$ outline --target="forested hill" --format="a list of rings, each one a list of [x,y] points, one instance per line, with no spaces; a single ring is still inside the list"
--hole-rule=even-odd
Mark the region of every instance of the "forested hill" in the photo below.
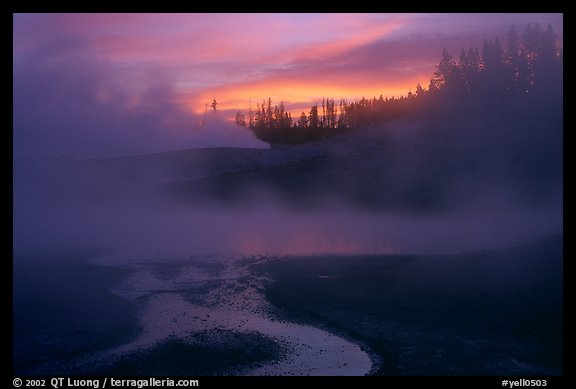
[[[445,49],[427,88],[417,85],[414,93],[410,92],[405,96],[388,98],[382,96],[351,101],[343,99],[324,98],[321,103],[314,104],[307,113],[303,111],[298,119],[292,118],[282,102],[274,106],[270,98],[257,104],[255,109],[249,109],[247,114],[239,111],[236,116],[236,123],[250,128],[258,138],[271,144],[294,144],[318,141],[334,135],[376,124],[381,124],[404,118],[418,117],[428,120],[439,115],[449,114],[453,110],[482,110],[484,106],[520,114],[525,111],[537,109],[544,112],[556,104],[561,104],[563,79],[563,49],[559,47],[555,33],[550,25],[544,30],[537,24],[533,26],[529,24],[520,35],[514,26],[510,27],[506,42],[503,46],[499,39],[485,40],[482,48],[463,48],[457,57]]]

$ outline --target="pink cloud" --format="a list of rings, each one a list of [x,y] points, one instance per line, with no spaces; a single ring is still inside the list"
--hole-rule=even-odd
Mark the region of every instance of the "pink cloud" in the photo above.
[[[331,55],[359,44],[364,44],[381,37],[402,26],[405,18],[395,16],[377,23],[366,15],[358,14],[321,14],[304,16],[284,14],[53,14],[49,15],[36,15],[30,33],[38,38],[44,33],[74,35],[94,44],[97,51],[110,61],[140,61],[161,63],[187,63],[192,64],[210,61],[244,61],[256,63],[280,63],[302,57],[311,52],[315,55]]]
[[[558,35],[562,36],[562,15],[556,14],[478,14],[443,15],[439,14],[38,14],[14,16],[14,55],[18,58],[39,49],[45,50],[54,42],[70,38],[91,46],[95,55],[115,69],[116,79],[132,92],[144,89],[159,76],[172,83],[178,99],[193,111],[203,110],[203,101],[218,97],[227,109],[244,108],[248,99],[258,100],[269,96],[286,102],[307,101],[311,103],[322,96],[350,98],[383,94],[388,96],[404,94],[419,82],[426,86],[439,59],[442,47],[446,45],[456,56],[461,47],[480,46],[484,37],[493,38],[505,31],[510,24],[531,21],[552,22]]]

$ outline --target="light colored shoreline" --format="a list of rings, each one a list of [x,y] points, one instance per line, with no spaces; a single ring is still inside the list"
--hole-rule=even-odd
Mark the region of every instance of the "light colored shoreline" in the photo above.
[[[139,316],[140,334],[133,341],[109,351],[109,356],[126,355],[141,349],[150,347],[170,338],[184,338],[192,332],[216,329],[243,332],[258,332],[287,346],[288,353],[280,360],[243,371],[242,375],[281,375],[360,376],[368,374],[372,368],[372,360],[358,345],[338,336],[314,327],[278,320],[269,314],[269,304],[259,291],[265,281],[262,276],[251,274],[247,264],[243,264],[238,256],[196,259],[180,262],[182,267],[178,274],[168,279],[160,279],[154,273],[154,269],[162,266],[164,261],[126,264],[134,271],[129,278],[113,289],[114,293],[133,301],[145,301]],[[204,293],[194,293],[194,303],[185,298],[186,294],[210,284],[210,289]],[[205,271],[211,265],[218,265],[219,271]]]

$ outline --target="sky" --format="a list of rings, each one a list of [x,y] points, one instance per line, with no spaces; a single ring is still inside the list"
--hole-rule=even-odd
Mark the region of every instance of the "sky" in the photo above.
[[[484,38],[505,40],[509,25],[514,24],[521,35],[527,23],[538,23],[544,28],[550,23],[561,42],[563,31],[563,14],[336,14],[13,14],[13,46],[14,146],[15,155],[56,155],[80,157],[113,156],[214,145],[247,147],[251,145],[247,131],[237,143],[227,141],[234,130],[229,121],[239,109],[243,111],[269,97],[276,103],[283,102],[294,118],[324,97],[353,99],[407,95],[419,83],[426,88],[445,46],[456,58],[462,48],[481,47]],[[218,103],[217,112],[210,115],[211,130],[199,127],[206,108],[215,98]]]

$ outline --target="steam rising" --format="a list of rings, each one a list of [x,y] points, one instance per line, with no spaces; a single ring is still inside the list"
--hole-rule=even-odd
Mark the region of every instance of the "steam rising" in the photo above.
[[[430,210],[420,209],[425,188],[412,188],[415,182],[432,173],[402,149],[402,143],[411,148],[418,135],[409,125],[397,123],[397,132],[405,131],[405,143],[396,140],[394,150],[382,138],[384,128],[353,139],[343,138],[317,145],[308,145],[285,150],[219,148],[183,151],[124,158],[89,160],[59,159],[15,159],[14,241],[16,250],[53,247],[102,247],[118,249],[135,255],[150,256],[154,253],[165,255],[238,254],[247,255],[279,254],[286,255],[324,253],[347,254],[356,253],[443,253],[513,246],[544,236],[562,232],[561,184],[536,203],[521,191],[522,185],[500,177],[471,176],[467,180],[438,176],[434,204]],[[376,204],[358,202],[365,198],[379,200]],[[405,200],[416,195],[416,200]]]
[[[562,90],[544,90],[538,99],[529,95],[514,103],[437,101],[411,117],[370,128],[354,129],[348,135],[279,151],[256,139],[248,129],[228,123],[215,112],[209,112],[205,119],[192,114],[179,100],[169,72],[141,70],[142,83],[127,86],[118,81],[120,74],[97,56],[89,44],[79,39],[66,38],[14,59],[14,243],[16,251],[57,247],[106,247],[148,254],[154,252],[196,254],[208,253],[263,254],[449,252],[515,245],[545,235],[562,232]]]

